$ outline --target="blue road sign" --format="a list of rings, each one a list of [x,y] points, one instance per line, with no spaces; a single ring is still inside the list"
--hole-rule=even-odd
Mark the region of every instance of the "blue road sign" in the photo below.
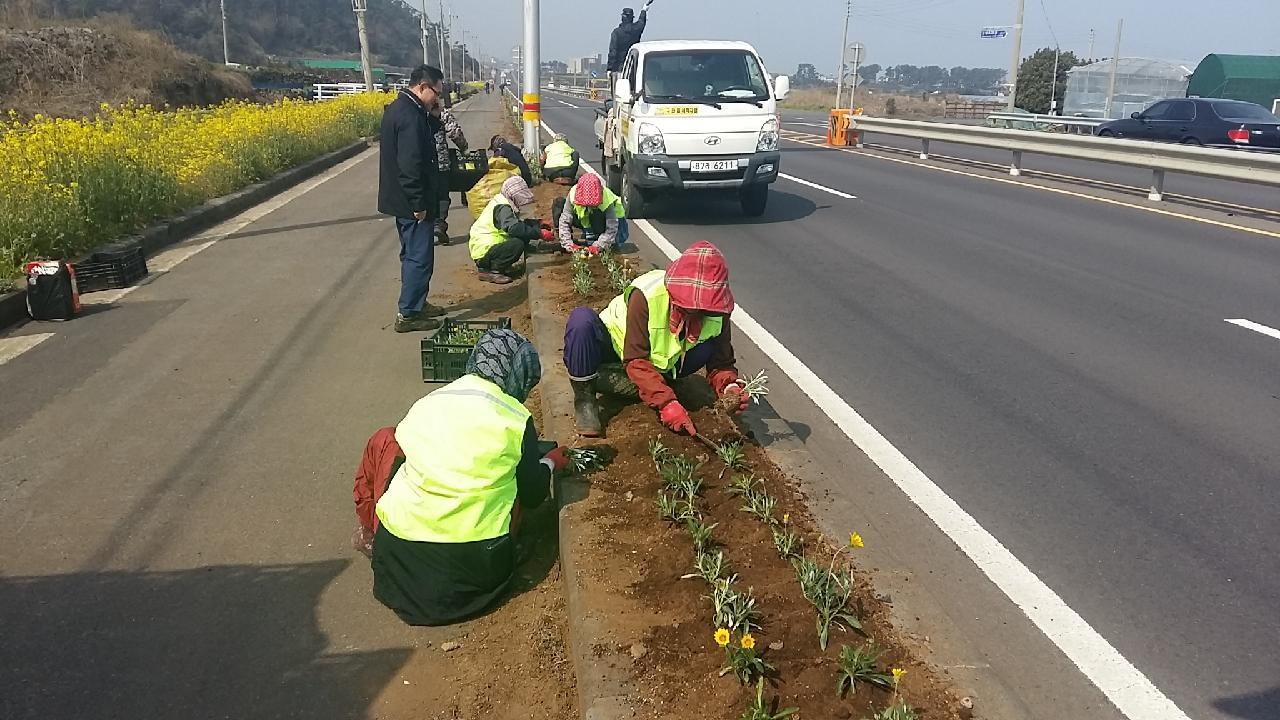
[[[980,38],[985,39],[999,39],[1007,37],[1007,30],[1002,28],[983,28],[980,33]]]

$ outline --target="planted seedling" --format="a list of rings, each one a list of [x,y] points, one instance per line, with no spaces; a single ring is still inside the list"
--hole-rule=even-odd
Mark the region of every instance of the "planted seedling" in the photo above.
[[[730,441],[720,445],[716,451],[718,457],[724,465],[718,478],[722,478],[726,472],[739,472],[746,469],[746,460],[743,445],[740,441]]]
[[[741,509],[754,515],[768,524],[773,525],[773,514],[776,504],[776,499],[769,495],[763,490],[750,492],[745,495],[746,505]]]
[[[799,707],[790,707],[774,712],[770,709],[771,705],[764,700],[763,692],[764,676],[757,678],[757,692],[754,700],[742,714],[739,720],[781,720],[799,712]],[[776,707],[776,700],[771,707]],[[891,720],[886,718],[876,720]]]
[[[771,528],[775,547],[782,558],[788,560],[800,556],[803,548],[803,542],[801,536],[792,530],[785,522],[780,525],[776,525]]]
[[[652,438],[648,444],[648,448],[651,459],[654,463],[656,468],[660,468],[663,463],[669,458],[671,453],[670,449],[665,446],[659,438]]]
[[[759,404],[761,398],[765,397],[769,394],[768,383],[768,375],[762,370],[754,376],[748,379],[743,385],[743,392],[745,392],[752,402]]]
[[[759,629],[760,613],[750,589],[745,592],[739,592],[735,586],[738,576],[732,575],[727,578],[721,578],[714,583],[711,597],[713,604],[713,624],[717,627],[728,628],[737,632],[748,633],[753,629]]]
[[[667,458],[659,467],[659,473],[666,485],[671,488],[675,489],[682,486],[693,477],[699,465],[682,456],[676,455]]]
[[[575,292],[581,295],[589,295],[595,288],[595,282],[588,261],[589,255],[585,253],[575,253],[572,263],[573,275],[573,285]]]
[[[707,524],[699,517],[695,515],[684,520],[694,544],[696,553],[702,553],[710,549],[712,541],[712,532],[718,523]]]
[[[855,695],[857,683],[862,682],[874,685],[886,689],[894,688],[893,676],[879,671],[876,665],[883,652],[873,643],[869,641],[858,647],[842,646],[837,662],[839,669],[837,692],[838,697],[844,697],[845,691]]]
[[[726,665],[718,672],[721,677],[732,672],[739,680],[742,685],[749,685],[753,678],[761,678],[775,669],[756,652],[756,641],[753,635],[748,632],[741,635],[737,642],[733,642],[732,634],[725,628],[717,629],[716,638],[718,643],[722,640],[728,640],[723,646],[726,653]]]
[[[657,499],[657,507],[661,518],[673,523],[682,523],[694,518],[693,506],[688,502],[677,497],[673,498],[665,492],[661,492]]]
[[[853,591],[853,573],[836,573],[830,568],[824,568],[807,558],[802,557],[792,561],[805,598],[814,606],[817,615],[816,627],[821,649],[826,649],[832,625],[857,630],[862,630],[861,621],[846,608]]]
[[[723,551],[718,550],[713,553],[709,551],[705,551],[697,555],[695,562],[695,568],[698,576],[702,577],[708,584],[713,586],[727,570]]]
[[[755,485],[764,481],[758,479],[752,474],[747,474],[743,475],[735,475],[732,480],[728,492],[732,495],[740,495],[746,497],[753,493]]]
[[[598,470],[604,466],[605,459],[604,454],[600,450],[592,448],[565,448],[565,454],[569,461],[569,470],[576,474]]]
[[[915,710],[902,699],[898,699],[889,707],[876,713],[873,717],[873,720],[918,720],[918,716]]]

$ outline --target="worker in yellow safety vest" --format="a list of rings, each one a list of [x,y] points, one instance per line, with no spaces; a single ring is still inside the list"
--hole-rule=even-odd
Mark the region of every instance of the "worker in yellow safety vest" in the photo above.
[[[603,185],[598,176],[588,173],[581,177],[565,198],[557,198],[552,205],[552,221],[557,225],[557,238],[565,252],[589,251],[592,255],[622,246],[629,240],[629,229],[621,199]],[[574,240],[573,233],[575,228],[581,231],[580,242]]]
[[[733,396],[736,412],[745,411],[748,401],[736,369],[729,319],[734,307],[726,261],[713,244],[701,240],[693,244],[665,270],[655,270],[638,277],[599,314],[587,307],[576,308],[570,315],[565,331],[564,360],[574,393],[575,418],[580,436],[597,437],[603,433],[597,398],[597,379],[612,393],[637,395],[647,405],[658,411],[661,421],[671,430],[695,435],[697,428],[667,382],[705,368],[710,385],[719,397]]]
[[[543,177],[561,184],[571,184],[577,176],[580,163],[579,153],[568,143],[566,135],[559,133],[553,136],[553,141],[544,148],[542,155]]]
[[[543,227],[542,221],[537,219],[521,219],[519,211],[534,204],[534,193],[520,176],[513,176],[504,182],[500,191],[489,203],[471,227],[469,242],[470,257],[476,264],[480,280],[502,285],[512,282],[511,275],[514,265],[522,259],[533,241],[550,241],[555,237],[549,225]]]
[[[483,612],[504,595],[517,565],[513,538],[518,530],[520,509],[536,507],[548,497],[552,472],[563,469],[568,462],[561,447],[542,455],[530,411],[522,404],[541,377],[540,361],[532,343],[512,330],[491,330],[478,340],[463,377],[418,400],[395,430],[395,438],[405,458],[376,504],[378,523],[372,550],[373,589],[375,597],[410,625],[442,625],[461,621]]]

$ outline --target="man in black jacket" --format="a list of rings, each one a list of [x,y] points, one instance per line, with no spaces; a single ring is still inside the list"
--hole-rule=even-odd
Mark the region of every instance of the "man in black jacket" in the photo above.
[[[444,310],[426,302],[434,264],[433,228],[439,213],[438,186],[444,179],[439,176],[436,145],[428,119],[428,109],[441,100],[443,76],[439,69],[424,64],[412,72],[408,88],[400,91],[397,98],[385,108],[381,124],[379,191],[378,212],[394,217],[401,246],[401,288],[395,325],[396,332],[426,331],[436,328],[441,323],[433,318],[444,314]]]
[[[632,8],[623,8],[620,25],[612,31],[606,69],[610,73],[617,73],[621,71],[627,55],[632,46],[641,40],[647,21],[647,10],[654,0],[648,0],[643,7],[638,20],[634,20],[634,12]]]

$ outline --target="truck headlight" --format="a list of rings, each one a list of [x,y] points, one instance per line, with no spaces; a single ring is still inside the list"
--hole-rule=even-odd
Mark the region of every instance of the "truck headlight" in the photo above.
[[[640,154],[651,155],[658,155],[666,153],[664,138],[657,126],[649,123],[643,123],[639,126],[638,133],[638,150]]]
[[[760,152],[777,151],[779,144],[779,136],[778,123],[776,119],[772,118],[765,122],[760,131],[756,152]]]

